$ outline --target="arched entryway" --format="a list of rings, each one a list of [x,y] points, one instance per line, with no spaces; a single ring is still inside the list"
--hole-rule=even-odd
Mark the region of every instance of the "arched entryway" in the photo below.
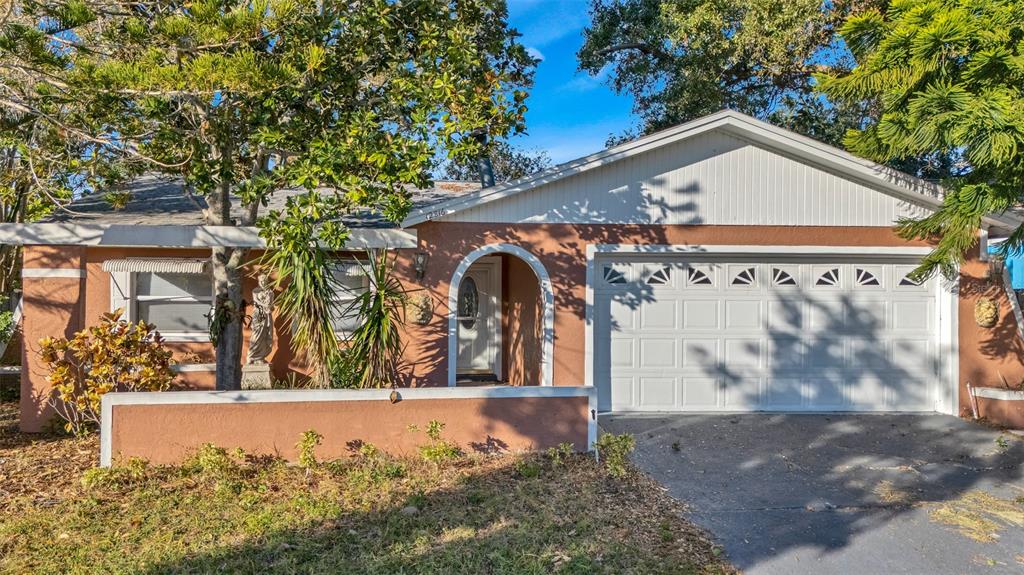
[[[526,272],[532,271],[532,280],[539,290],[540,315],[539,343],[539,375],[536,384],[548,386],[552,384],[552,354],[554,330],[554,298],[550,279],[546,270],[538,258],[520,246],[502,243],[483,246],[468,254],[458,265],[452,277],[449,290],[448,371],[448,386],[456,386],[458,379],[460,361],[464,369],[488,371],[488,361],[499,379],[513,382],[518,379],[502,372],[506,369],[521,369],[513,362],[508,362],[508,351],[515,348],[515,337],[521,330],[512,329],[508,334],[504,333],[508,318],[502,317],[502,312],[512,308],[508,305],[510,296],[515,301],[515,291],[523,288]]]

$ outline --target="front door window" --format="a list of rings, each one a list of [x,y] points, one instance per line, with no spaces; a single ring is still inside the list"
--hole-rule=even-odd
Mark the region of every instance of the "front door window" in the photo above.
[[[460,286],[458,298],[458,319],[463,327],[469,329],[473,328],[476,322],[479,312],[479,292],[475,280],[471,277],[465,277]]]

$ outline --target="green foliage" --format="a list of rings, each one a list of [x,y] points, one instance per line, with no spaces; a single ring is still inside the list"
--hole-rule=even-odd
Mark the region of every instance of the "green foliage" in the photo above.
[[[6,310],[1,312],[0,313],[0,342],[9,342],[15,328],[13,312]]]
[[[97,467],[86,470],[83,474],[81,480],[82,486],[88,490],[100,489],[115,490],[139,484],[146,478],[149,466],[148,461],[141,458],[134,457],[111,467]]]
[[[565,463],[568,458],[571,457],[575,450],[574,445],[568,442],[564,442],[555,447],[548,448],[546,454],[552,465],[556,467]]]
[[[493,174],[496,184],[512,180],[541,171],[551,165],[551,159],[544,150],[530,150],[515,148],[506,141],[492,142],[485,151],[491,162]],[[477,163],[474,158],[463,161],[448,160],[440,165],[437,178],[461,181],[479,181],[480,177]]]
[[[530,479],[538,477],[541,472],[541,466],[536,462],[524,458],[516,462],[515,469],[519,476],[526,479]]]
[[[629,461],[628,456],[634,450],[636,445],[634,436],[630,434],[615,435],[604,432],[593,445],[605,467],[612,476],[621,477],[626,474]]]
[[[842,35],[856,57],[857,66],[848,74],[823,74],[818,77],[822,91],[836,102],[867,103],[879,109],[879,115],[860,129],[850,130],[845,139],[846,147],[853,153],[881,162],[894,162],[911,157],[933,157],[955,166],[945,184],[948,189],[940,210],[922,219],[900,221],[900,234],[907,238],[938,238],[938,245],[917,270],[919,279],[938,271],[950,276],[974,244],[984,215],[1002,212],[1021,203],[1024,186],[1024,98],[1020,89],[1024,81],[1024,14],[1018,2],[998,0],[895,0],[884,13],[873,9],[850,19],[842,28]],[[1010,251],[1024,244],[1024,229],[1018,229],[1002,247]]]
[[[164,347],[160,334],[144,322],[134,324],[121,320],[122,310],[102,314],[99,324],[76,333],[71,339],[47,337],[39,341],[41,358],[49,371],[48,381],[54,390],[48,401],[58,416],[65,421],[64,429],[77,435],[88,433],[100,424],[101,396],[112,391],[163,391],[169,388],[175,376],[171,368],[172,352]]]
[[[367,262],[360,265],[369,282],[368,289],[357,294],[343,314],[357,317],[359,325],[348,338],[340,369],[346,372],[345,378],[351,378],[356,387],[375,388],[399,385],[399,366],[405,349],[400,335],[405,321],[407,294],[405,288],[393,272],[394,260],[386,249],[367,250]]]
[[[41,151],[32,158],[55,157],[72,172],[67,179],[87,191],[116,192],[112,186],[146,171],[181,179],[189,191],[207,199],[206,224],[230,226],[258,226],[270,252],[284,252],[271,263],[286,286],[282,311],[295,322],[300,347],[317,367],[329,364],[334,350],[324,331],[326,303],[313,303],[329,285],[316,265],[324,260],[317,251],[342,247],[348,235],[345,217],[368,210],[396,223],[409,212],[409,186],[427,187],[438,156],[461,162],[478,155],[479,142],[467,135],[480,130],[493,140],[522,132],[533,62],[508,26],[506,4],[490,0],[351,1],[343,0],[201,0],[144,7],[130,0],[16,1],[0,26],[0,120],[29,121],[40,136],[31,143]],[[242,297],[240,268],[247,258],[246,248],[217,247],[212,250],[219,382],[222,387],[237,386],[241,360]],[[283,209],[260,215],[272,195],[285,189],[302,191]],[[22,129],[14,140],[19,146],[29,132]]]
[[[461,449],[455,444],[444,439],[442,435],[445,423],[435,420],[431,420],[427,425],[424,431],[430,442],[419,447],[419,451],[421,456],[424,460],[437,465],[457,459],[462,457],[463,453]],[[410,431],[416,431],[419,429],[415,426],[411,424]]]
[[[585,41],[578,54],[581,69],[595,76],[607,76],[611,87],[634,97],[634,111],[642,120],[641,131],[647,133],[727,108],[764,118],[833,144],[838,142],[844,128],[858,123],[866,111],[863,107],[824,105],[814,91],[812,74],[826,66],[844,71],[853,63],[836,42],[837,29],[851,13],[882,1],[841,0],[824,3],[819,0],[591,0],[592,24],[584,31]]]
[[[311,429],[304,432],[296,446],[299,452],[298,459],[299,466],[305,469],[314,469],[319,465],[315,455],[315,448],[321,444],[323,436],[314,430]]]

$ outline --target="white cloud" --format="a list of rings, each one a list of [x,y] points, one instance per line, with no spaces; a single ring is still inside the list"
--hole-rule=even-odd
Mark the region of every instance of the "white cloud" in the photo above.
[[[546,58],[540,50],[536,48],[531,46],[526,48],[527,53],[533,58],[542,61]]]
[[[561,85],[558,89],[559,91],[578,92],[586,92],[599,87],[606,81],[611,71],[611,65],[605,65],[595,76],[585,72],[579,72],[570,80]]]
[[[522,42],[537,47],[543,47],[572,34],[578,34],[589,21],[588,4],[586,0],[514,0],[509,3],[510,19],[514,27],[522,33]]]

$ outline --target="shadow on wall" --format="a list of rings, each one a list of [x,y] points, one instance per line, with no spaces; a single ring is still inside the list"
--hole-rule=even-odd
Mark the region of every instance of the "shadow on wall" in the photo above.
[[[429,222],[418,227],[422,249],[431,255],[426,275],[420,283],[436,300],[433,333],[429,330],[410,331],[411,340],[422,340],[419,352],[429,358],[428,367],[437,369],[424,378],[426,385],[443,385],[446,369],[448,288],[454,270],[467,254],[484,245],[506,243],[521,247],[538,257],[551,278],[555,313],[554,325],[553,380],[555,385],[582,385],[584,322],[588,311],[586,301],[586,250],[588,244],[609,244],[664,245],[670,242],[663,227],[635,224],[610,224],[610,215],[596,212],[582,202],[551,209],[560,219],[574,217],[594,223],[575,225],[545,224],[545,213],[525,224],[480,224],[453,222]],[[657,179],[626,181],[612,192],[601,190],[594,194],[611,194],[637,214],[637,221],[650,221],[648,211],[654,209],[693,212],[692,202],[686,199],[673,206],[654,206],[643,190],[645,184],[665,183]],[[681,198],[698,195],[700,191],[696,184],[689,183],[676,190]],[[688,224],[702,223],[694,213]],[[428,370],[418,366],[416,374],[426,374]]]
[[[776,559],[792,550],[813,550],[822,555],[837,552],[864,536],[900,520],[906,513],[920,513],[922,503],[954,502],[975,489],[996,490],[997,497],[1017,497],[1016,487],[1024,480],[1024,441],[1011,441],[1007,448],[997,446],[998,432],[945,415],[688,414],[670,417],[612,416],[601,425],[616,433],[631,432],[638,438],[637,462],[656,478],[667,483],[673,495],[689,502],[694,519],[728,542],[738,542],[729,557],[742,571]],[[972,505],[969,514],[986,512]]]

